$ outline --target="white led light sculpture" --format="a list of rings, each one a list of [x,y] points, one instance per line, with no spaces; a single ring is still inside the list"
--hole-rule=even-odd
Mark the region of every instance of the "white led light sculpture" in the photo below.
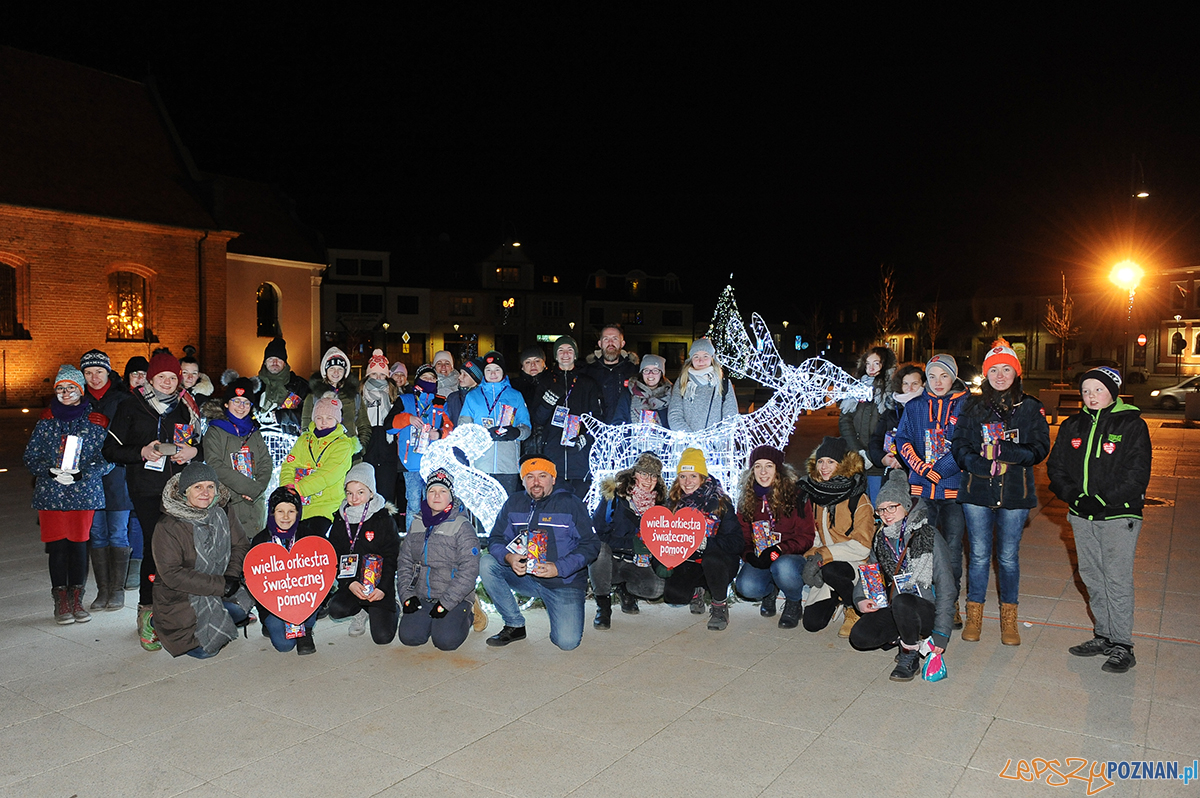
[[[430,474],[442,467],[449,472],[454,482],[453,494],[475,514],[486,532],[490,533],[500,511],[508,497],[503,487],[491,476],[468,464],[486,453],[493,442],[487,430],[478,424],[463,424],[454,428],[449,436],[430,443],[421,458],[420,473],[422,480],[427,480]],[[468,462],[464,464],[456,455],[456,450],[461,452]]]

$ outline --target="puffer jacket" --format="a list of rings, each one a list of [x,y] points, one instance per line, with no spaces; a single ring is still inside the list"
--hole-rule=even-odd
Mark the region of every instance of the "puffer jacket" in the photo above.
[[[839,419],[839,434],[846,442],[850,450],[861,454],[869,451],[870,440],[879,422],[882,410],[890,406],[893,400],[890,393],[881,398],[865,401],[855,402],[850,410],[843,409]],[[873,463],[865,470],[866,476],[882,476],[885,470],[882,463]]]
[[[493,440],[492,446],[472,463],[473,467],[488,474],[519,474],[522,441],[529,437],[531,430],[531,421],[523,396],[511,385],[506,375],[498,383],[483,383],[467,394],[458,420],[458,424],[475,423],[491,429],[497,426],[501,407],[507,405],[513,408],[515,416],[510,428],[518,429],[518,437],[511,440]]]
[[[637,354],[621,350],[618,360],[611,365],[603,360],[602,354],[598,350],[587,356],[583,371],[595,381],[600,388],[603,415],[600,420],[610,424],[626,423],[625,419],[618,417],[618,402],[622,392],[626,391],[631,381],[638,376],[638,366],[640,361]]]
[[[356,442],[354,453],[357,462],[370,444],[372,430],[366,404],[361,398],[359,382],[351,375],[347,375],[338,387],[336,393],[343,406],[341,423],[350,439]],[[314,403],[327,393],[334,392],[334,388],[322,378],[319,372],[311,377],[309,381],[310,392],[304,400],[301,418],[301,429],[308,429],[311,422]]]
[[[229,489],[219,484],[217,500],[206,512],[187,505],[185,497],[179,493],[177,474],[164,487],[162,498],[164,513],[155,530],[152,543],[157,571],[153,587],[155,632],[168,652],[175,656],[180,656],[200,645],[196,637],[197,617],[190,601],[190,595],[223,596],[226,587],[225,576],[242,578],[244,559],[250,548],[249,541],[235,515],[228,512]],[[230,558],[223,574],[206,574],[196,570],[195,519],[214,512],[227,512],[230,531]],[[247,607],[252,606],[249,594],[242,587],[236,599]]]
[[[354,581],[362,582],[365,565],[365,555],[374,554],[382,557],[382,565],[377,588],[382,590],[386,600],[395,601],[397,563],[400,546],[400,540],[394,516],[398,509],[375,493],[367,506],[367,517],[362,523],[347,523],[344,514],[348,510],[344,501],[334,516],[328,537],[339,559],[339,572],[342,558],[348,555],[358,555],[357,570],[353,576],[338,577],[337,582],[338,590],[349,590],[350,583]],[[360,600],[365,608],[367,602]]]
[[[402,603],[416,595],[422,606],[431,607],[434,602],[439,602],[449,610],[473,595],[479,572],[479,541],[473,526],[464,513],[460,511],[430,530],[426,529],[422,516],[418,514],[401,545],[397,565],[398,599]]]
[[[935,500],[956,499],[962,484],[961,470],[953,454],[951,444],[965,403],[969,395],[964,383],[956,380],[950,391],[942,397],[934,396],[928,388],[923,394],[909,401],[900,420],[896,435],[896,441],[899,457],[909,468],[908,478],[912,495]]]
[[[1031,509],[1037,505],[1033,467],[1045,459],[1050,449],[1049,431],[1043,406],[1038,400],[1023,393],[1014,404],[1008,422],[1003,422],[978,398],[968,403],[960,417],[952,443],[953,456],[964,473],[964,481],[958,496],[959,503],[1006,509]],[[986,427],[989,435],[1001,435],[999,461],[1007,465],[1006,472],[991,476],[992,462],[981,455]]]
[[[103,477],[109,467],[102,455],[108,421],[102,414],[91,411],[89,401],[85,396],[82,408],[66,407],[81,414],[70,420],[56,418],[50,407],[46,409],[35,426],[24,452],[24,464],[35,478],[32,507],[37,510],[51,511],[100,510],[105,508]],[[68,434],[78,436],[81,444],[77,479],[68,486],[57,481],[48,469],[61,467],[60,447]]]
[[[633,553],[639,542],[641,518],[635,513],[628,500],[629,492],[632,487],[634,478],[632,472],[624,472],[615,476],[604,478],[599,487],[601,499],[592,517],[594,529],[600,540],[609,546],[614,553]],[[656,483],[659,500],[658,504],[664,504],[667,492],[664,482],[659,476]]]
[[[397,398],[389,412],[384,424],[389,434],[395,434],[399,461],[408,473],[419,473],[422,454],[416,450],[418,439],[418,432],[410,425],[413,419],[418,418],[439,432],[440,436],[444,437],[452,431],[454,426],[444,408],[441,399],[422,392],[402,394]]]
[[[1065,420],[1061,426],[1047,464],[1051,491],[1066,503],[1072,514],[1090,519],[1141,518],[1145,496],[1151,473],[1152,448],[1148,428],[1137,407],[1124,403],[1118,398],[1114,404],[1096,411],[1085,408],[1077,415]],[[1084,512],[1076,506],[1082,496],[1093,496],[1103,508],[1100,512]]]
[[[309,502],[303,506],[303,518],[309,519],[319,516],[331,519],[344,499],[343,481],[352,464],[352,455],[355,444],[340,424],[324,437],[317,437],[314,424],[310,423],[309,427],[298,439],[280,467],[279,485],[284,486],[294,484],[299,495]],[[296,474],[297,469],[312,469],[311,473],[297,479]]]
[[[903,574],[912,574],[916,596],[935,605],[933,631],[932,635],[934,644],[944,649],[948,647],[957,599],[948,551],[943,538],[928,520],[928,506],[919,498],[906,517],[906,523],[899,542],[900,548],[906,552],[898,571]],[[888,558],[884,556],[884,549],[890,545],[882,528],[876,532],[868,562],[879,564],[887,582],[889,598],[895,597],[894,568],[885,567],[884,562],[894,562],[895,552]],[[860,574],[855,572],[854,603],[866,598]],[[915,551],[921,551],[921,555],[913,556]]]
[[[266,521],[266,500],[265,491],[273,475],[273,462],[268,448],[256,424],[247,436],[238,436],[219,423],[224,417],[224,413],[212,419],[204,436],[205,448],[205,462],[216,471],[219,481],[231,490],[230,509],[236,515],[244,530],[254,530],[263,527]],[[234,467],[234,458],[240,451],[243,445],[247,446],[252,463],[252,476],[245,476]],[[252,497],[248,502],[243,496]],[[212,403],[205,406],[206,412]]]
[[[558,576],[549,578],[535,577],[540,583],[552,588],[557,586],[586,587],[587,579],[586,566],[598,557],[601,542],[595,533],[585,505],[573,492],[564,488],[559,488],[536,502],[524,491],[511,495],[498,515],[488,542],[488,551],[499,563],[504,563],[508,544],[522,534],[531,531],[547,531],[547,560],[556,564]]]
[[[738,407],[734,384],[726,377],[721,396],[716,396],[716,385],[700,385],[696,380],[691,380],[684,390],[680,388],[681,380],[674,383],[670,395],[667,415],[670,429],[688,432],[699,432],[718,423],[724,419],[738,414]],[[695,392],[689,398],[684,395],[685,391],[689,393],[694,384]]]
[[[119,404],[115,417],[109,421],[108,435],[103,447],[103,456],[107,461],[125,465],[128,490],[131,496],[158,497],[170,478],[182,471],[186,464],[178,464],[166,456],[161,472],[146,468],[141,453],[144,446],[155,441],[173,443],[177,431],[186,437],[187,443],[198,450],[194,461],[202,461],[204,457],[199,415],[193,413],[187,402],[193,401],[189,394],[186,401],[182,397],[171,410],[160,416],[146,400],[142,390],[151,391],[149,387],[133,391],[130,397]]]

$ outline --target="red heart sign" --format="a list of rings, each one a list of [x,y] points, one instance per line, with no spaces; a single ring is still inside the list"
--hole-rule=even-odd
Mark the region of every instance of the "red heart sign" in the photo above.
[[[674,514],[665,507],[655,506],[643,513],[640,528],[640,536],[654,557],[667,568],[677,567],[699,548],[705,537],[707,519],[704,514],[694,508],[684,508]]]
[[[333,586],[336,572],[336,554],[331,543],[323,537],[310,536],[299,539],[289,551],[277,543],[266,542],[253,547],[246,556],[244,562],[244,576],[247,587],[256,600],[271,613],[290,623],[300,624],[313,614]]]

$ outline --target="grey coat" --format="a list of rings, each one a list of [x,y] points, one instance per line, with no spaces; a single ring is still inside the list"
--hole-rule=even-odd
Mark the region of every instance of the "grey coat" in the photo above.
[[[689,381],[689,390],[693,384],[696,390],[692,398],[685,398],[680,389],[680,382],[676,382],[672,389],[668,409],[669,426],[671,430],[697,432],[718,423],[727,417],[739,414],[737,400],[732,382],[726,379],[722,396],[715,396],[716,385],[702,385],[694,381]]]
[[[418,513],[400,548],[397,570],[398,598],[401,604],[415,595],[424,607],[431,607],[436,600],[449,610],[473,595],[479,571],[479,542],[474,529],[464,513],[459,512],[429,532],[425,527],[422,515]]]

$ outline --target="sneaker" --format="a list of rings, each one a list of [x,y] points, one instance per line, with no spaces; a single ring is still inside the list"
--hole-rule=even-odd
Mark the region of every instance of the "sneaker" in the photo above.
[[[760,614],[763,617],[775,617],[777,610],[777,604],[778,590],[773,590],[766,595],[761,599]]]
[[[147,605],[140,605],[138,611],[139,642],[145,651],[159,651],[162,647],[153,628],[153,618],[152,607]]]
[[[368,617],[367,611],[363,609],[351,619],[348,635],[352,637],[357,637],[365,634]]]
[[[728,605],[724,602],[719,603],[713,602],[710,609],[710,618],[707,625],[707,629],[715,631],[721,631],[727,629],[729,618]]]
[[[1122,645],[1113,645],[1108,658],[1102,666],[1102,670],[1112,673],[1125,673],[1132,667],[1136,665],[1136,659],[1132,650]]]
[[[1089,657],[1103,654],[1107,656],[1112,652],[1113,645],[1103,638],[1097,636],[1079,645],[1073,646],[1068,649],[1069,653],[1075,656],[1084,657]]]
[[[897,659],[897,664],[889,678],[893,681],[901,681],[905,682],[913,680],[919,668],[920,661],[919,650],[902,649]]]
[[[696,588],[690,603],[690,613],[699,615],[704,613],[707,608],[707,603],[705,599],[705,592],[703,587]]]
[[[296,644],[296,651],[299,656],[314,654],[316,650],[312,630],[309,630],[304,636],[297,639]]]
[[[778,627],[786,629],[797,628],[802,617],[802,601],[793,601],[785,598],[783,611],[778,622]]]
[[[526,631],[524,627],[513,627],[505,625],[500,632],[486,639],[487,646],[500,647],[505,646],[512,642],[526,639]]]

